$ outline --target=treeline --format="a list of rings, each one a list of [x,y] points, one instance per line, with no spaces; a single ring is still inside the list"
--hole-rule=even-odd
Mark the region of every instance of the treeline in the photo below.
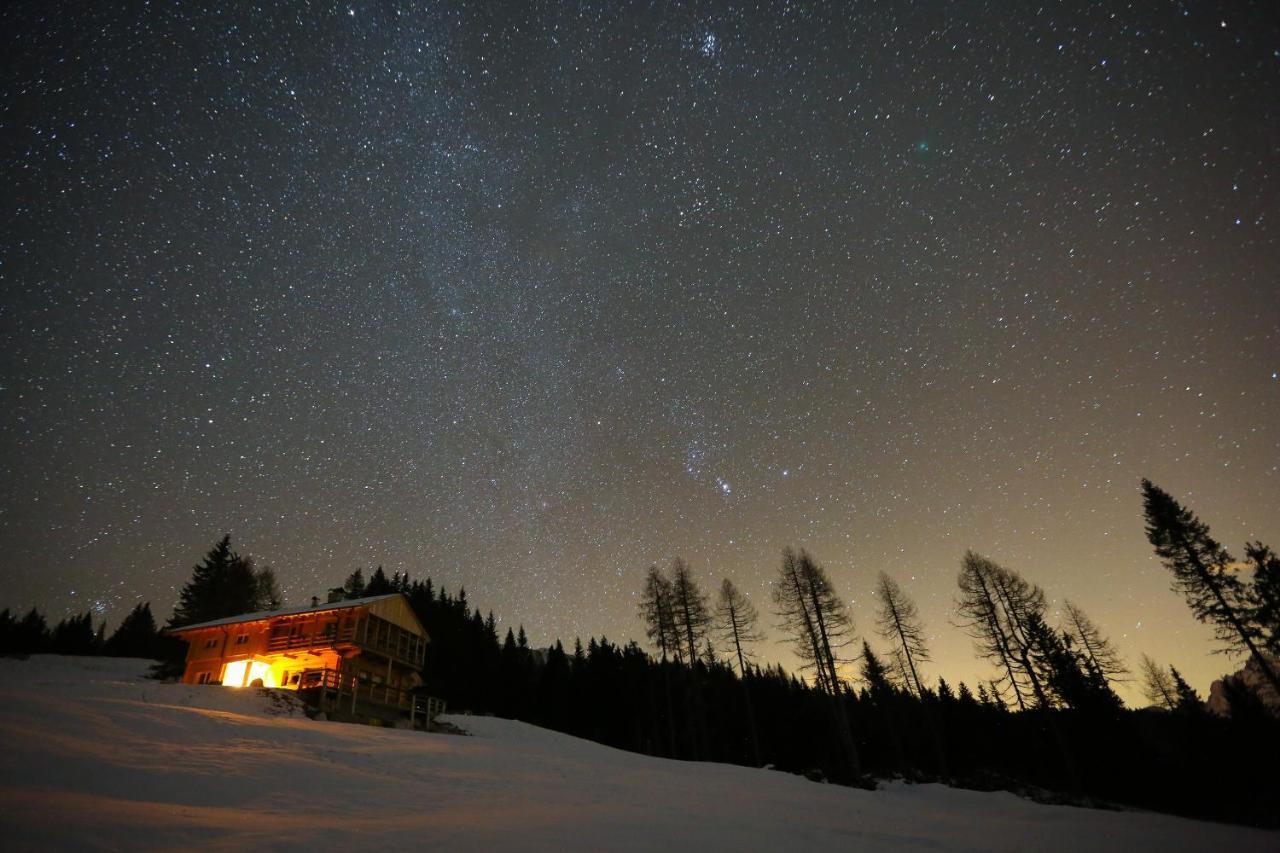
[[[148,601],[137,605],[114,632],[107,636],[105,623],[99,623],[95,629],[90,612],[66,617],[51,627],[43,614],[33,608],[20,617],[6,609],[0,613],[0,654],[8,655],[53,654],[76,655],[102,655],[159,659],[173,650],[172,643],[159,633]]]
[[[534,650],[522,628],[500,629],[494,615],[472,607],[463,588],[455,594],[404,574],[352,572],[341,589],[348,598],[403,592],[431,636],[423,673],[425,691],[447,700],[451,709],[519,719],[628,750],[664,757],[766,766],[844,784],[867,785],[872,778],[935,780],[982,789],[1006,789],[1075,802],[1115,803],[1264,825],[1280,823],[1273,804],[1280,800],[1280,723],[1261,695],[1275,685],[1275,656],[1280,648],[1280,560],[1262,543],[1250,543],[1242,564],[1209,536],[1208,527],[1157,486],[1142,482],[1148,538],[1197,617],[1213,626],[1224,650],[1246,654],[1263,687],[1230,677],[1224,681],[1229,715],[1213,715],[1176,669],[1144,657],[1138,671],[1151,708],[1126,709],[1115,692],[1116,683],[1133,676],[1104,633],[1079,606],[1066,601],[1055,625],[1043,590],[1016,571],[974,552],[963,556],[957,581],[956,618],[992,670],[981,683],[953,685],[931,673],[928,635],[913,601],[888,573],[875,578],[876,620],[861,636],[825,568],[806,551],[785,551],[772,587],[768,622],[782,631],[802,662],[798,674],[758,663],[753,652],[766,633],[756,604],[727,579],[709,596],[683,561],[646,572],[638,611],[653,651],[596,637]],[[142,603],[109,639],[83,615],[49,629],[36,611],[19,618],[0,613],[0,651],[166,655],[149,608]],[[193,571],[169,625],[273,606],[270,584],[223,539]]]
[[[86,612],[67,617],[51,627],[44,615],[34,607],[20,618],[7,609],[0,613],[0,654],[23,655],[44,653],[78,655],[104,655],[154,659],[169,663],[158,672],[165,675],[181,674],[180,660],[185,656],[186,644],[165,635],[159,630],[149,602],[139,602],[114,631],[108,636],[105,622],[94,626],[91,612]],[[248,612],[278,609],[284,601],[271,566],[258,567],[252,557],[241,555],[231,549],[229,536],[224,536],[192,570],[191,578],[183,587],[167,626],[171,628]]]
[[[434,639],[425,673],[430,689],[458,708],[513,717],[648,755],[768,766],[848,784],[895,776],[988,788],[1014,789],[1077,802],[1118,803],[1200,816],[1275,826],[1280,789],[1273,769],[1280,765],[1280,724],[1255,687],[1239,679],[1224,679],[1229,716],[1213,715],[1175,668],[1143,658],[1142,685],[1152,707],[1125,709],[1114,688],[1131,674],[1105,634],[1078,605],[1066,601],[1054,625],[1043,590],[1016,571],[971,551],[961,559],[955,615],[991,668],[989,680],[954,686],[927,673],[931,655],[916,606],[893,579],[883,572],[876,580],[877,616],[871,638],[860,637],[825,568],[804,551],[786,551],[774,583],[770,610],[803,663],[798,675],[755,663],[752,649],[764,636],[756,605],[728,579],[709,597],[682,560],[665,572],[653,566],[645,576],[639,611],[654,652],[600,638],[535,652],[519,629],[500,637],[493,618],[471,609],[463,590],[456,597],[401,576],[390,583],[407,594]],[[1277,651],[1279,563],[1261,542],[1248,545],[1249,572],[1209,536],[1208,528],[1166,493],[1143,481],[1147,535],[1197,616],[1215,627],[1227,650],[1244,652],[1268,679]]]

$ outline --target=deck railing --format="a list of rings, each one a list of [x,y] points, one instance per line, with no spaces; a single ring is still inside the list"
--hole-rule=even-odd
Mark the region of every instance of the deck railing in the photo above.
[[[304,695],[310,695],[321,709],[353,714],[368,714],[380,708],[396,709],[408,713],[411,724],[425,725],[446,709],[443,700],[418,694],[392,685],[359,678],[355,673],[345,673],[331,669],[308,672],[299,688]]]
[[[267,650],[271,652],[325,648],[344,645],[354,645],[383,654],[415,667],[422,667],[425,655],[425,643],[423,638],[384,619],[372,614],[339,622],[331,621],[322,625],[316,622],[298,624],[287,633],[274,634],[268,637]]]

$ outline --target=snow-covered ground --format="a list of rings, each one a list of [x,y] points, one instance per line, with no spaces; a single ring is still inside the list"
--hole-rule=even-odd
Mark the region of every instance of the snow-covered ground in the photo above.
[[[895,784],[873,792],[820,784],[774,771],[646,758],[516,722],[488,718],[454,717],[473,738],[311,721],[286,702],[256,692],[145,681],[143,661],[42,657],[26,661],[0,660],[0,846],[7,850],[102,849],[539,850],[1128,850],[1280,850],[1280,834],[1146,813],[1099,811],[1032,803],[1004,793],[979,793],[936,786]]]

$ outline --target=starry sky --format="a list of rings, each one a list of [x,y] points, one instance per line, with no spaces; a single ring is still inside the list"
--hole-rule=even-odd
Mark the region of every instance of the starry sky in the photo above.
[[[1086,610],[1134,664],[1142,651],[1179,667],[1200,690],[1231,666],[1170,587],[1143,536],[1138,479],[1146,475],[1192,506],[1236,553],[1249,538],[1280,544],[1280,27],[1273,3],[1047,3],[1036,9],[999,3],[337,3],[16,2],[0,9],[0,165],[0,571],[7,605],[119,618],[141,598],[166,617],[191,567],[220,535],[277,570],[289,600],[303,602],[363,565],[427,576],[527,630],[535,645],[575,636],[643,637],[635,603],[645,568],[683,554],[709,590],[729,575],[765,612],[783,546],[804,545],[828,568],[863,634],[872,635],[875,573],[889,570],[918,602],[934,645],[929,675],[971,680],[986,673],[952,612],[960,556],[973,547]],[[759,657],[793,664],[776,629]]]

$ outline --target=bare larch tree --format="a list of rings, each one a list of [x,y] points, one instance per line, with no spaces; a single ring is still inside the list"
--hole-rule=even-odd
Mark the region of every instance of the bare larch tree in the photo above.
[[[796,552],[787,548],[773,593],[778,615],[782,618],[781,628],[792,638],[798,657],[815,670],[818,688],[829,695],[839,739],[844,750],[850,771],[855,778],[861,775],[860,764],[844,699],[845,687],[839,673],[836,652],[853,641],[853,625],[843,601],[837,596],[825,570],[804,551]]]
[[[917,696],[923,697],[924,692],[919,673],[919,665],[930,660],[917,608],[914,603],[901,589],[897,582],[886,573],[881,572],[878,579],[877,592],[879,603],[877,627],[881,636],[895,644],[895,655]]]
[[[1069,601],[1064,602],[1065,631],[1082,651],[1090,667],[1108,682],[1123,681],[1128,672],[1110,641],[1079,607]]]
[[[758,613],[753,603],[735,587],[732,581],[726,578],[720,587],[716,610],[716,623],[717,631],[723,641],[731,644],[737,659],[739,674],[745,677],[747,673],[746,664],[751,658],[749,644],[763,639],[763,635],[758,629]]]

